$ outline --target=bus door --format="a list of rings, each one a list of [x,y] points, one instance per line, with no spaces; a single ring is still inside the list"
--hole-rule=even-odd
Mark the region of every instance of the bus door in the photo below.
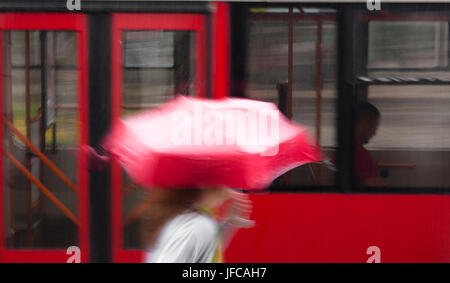
[[[0,119],[1,153],[2,161],[0,167],[0,261],[5,262],[79,262],[88,260],[87,173],[84,165],[84,155],[80,153],[79,146],[87,142],[86,84],[86,19],[82,14],[4,13],[0,15]]]
[[[205,97],[206,89],[206,46],[205,33],[207,16],[195,14],[141,14],[112,14],[112,120],[154,107],[172,98],[177,94],[199,97]],[[140,231],[142,216],[146,209],[152,203],[152,193],[134,183],[115,161],[112,165],[111,183],[112,189],[112,261],[116,262],[143,261],[145,243],[140,237]]]

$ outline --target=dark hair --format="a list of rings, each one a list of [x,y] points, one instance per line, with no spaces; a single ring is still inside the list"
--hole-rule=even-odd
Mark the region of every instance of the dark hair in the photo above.
[[[151,247],[154,245],[161,230],[166,223],[184,211],[190,209],[200,198],[203,193],[203,189],[156,189],[152,191],[153,197],[150,205],[142,216],[141,223],[141,242],[147,247]]]
[[[357,108],[356,119],[357,121],[366,120],[371,120],[375,118],[379,118],[381,115],[379,111],[375,106],[370,103],[361,103],[363,104],[359,104]]]

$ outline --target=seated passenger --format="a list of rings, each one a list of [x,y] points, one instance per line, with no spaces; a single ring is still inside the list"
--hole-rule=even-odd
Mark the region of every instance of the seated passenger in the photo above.
[[[355,135],[355,151],[354,151],[356,178],[358,185],[363,186],[387,186],[379,178],[375,162],[369,152],[365,149],[363,145],[368,143],[370,140],[376,133],[379,123],[380,117],[380,113],[376,107],[369,103],[365,103],[360,105],[359,105],[356,116]]]

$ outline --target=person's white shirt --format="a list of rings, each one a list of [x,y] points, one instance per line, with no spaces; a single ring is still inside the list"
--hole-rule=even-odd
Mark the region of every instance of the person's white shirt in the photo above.
[[[188,211],[177,216],[164,225],[153,249],[147,251],[145,262],[154,263],[204,263],[211,262],[215,253],[219,238],[219,234],[222,226],[212,218],[194,211]]]

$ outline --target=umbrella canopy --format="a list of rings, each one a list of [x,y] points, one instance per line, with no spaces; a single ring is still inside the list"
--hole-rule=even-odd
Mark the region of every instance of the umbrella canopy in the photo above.
[[[293,168],[307,163],[321,161],[324,156],[319,148],[314,146],[305,128],[294,123],[284,117],[274,104],[253,100],[237,98],[227,98],[215,100],[203,98],[194,98],[178,95],[173,99],[153,109],[115,121],[111,131],[105,139],[104,146],[118,161],[133,181],[144,187],[177,188],[191,188],[203,186],[224,186],[249,190],[260,190],[267,187],[280,175]]]

